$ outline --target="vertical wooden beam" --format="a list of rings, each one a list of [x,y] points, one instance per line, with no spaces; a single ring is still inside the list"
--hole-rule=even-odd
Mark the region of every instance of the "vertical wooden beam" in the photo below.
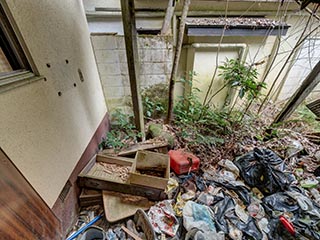
[[[312,70],[303,82],[299,88],[290,99],[277,117],[275,118],[274,123],[282,122],[284,120],[288,118],[309,94],[317,85],[320,81],[320,61],[319,61]]]
[[[135,16],[134,0],[121,0],[121,6],[124,34],[126,50],[127,59],[129,76],[131,92],[135,124],[136,128],[144,134],[144,125],[143,112],[140,92],[139,83],[139,62],[137,40],[137,36]]]

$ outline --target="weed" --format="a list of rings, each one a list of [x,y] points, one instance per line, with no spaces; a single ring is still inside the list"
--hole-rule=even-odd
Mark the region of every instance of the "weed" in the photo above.
[[[138,132],[135,128],[131,121],[133,115],[129,115],[122,112],[118,109],[112,114],[112,118],[111,131],[110,131],[106,133],[106,137],[102,139],[101,143],[99,144],[99,148],[102,149],[108,148],[112,148],[118,151],[122,148],[128,146],[128,144],[133,142],[137,142],[138,139],[142,137],[142,133]]]
[[[159,118],[164,117],[166,109],[167,109],[167,103],[168,87],[166,84],[158,83],[160,84],[156,84],[144,89],[141,94],[144,112],[144,116],[148,118]]]
[[[198,95],[200,90],[193,88],[192,92],[186,99],[182,98],[177,102],[174,109],[175,119],[175,124],[181,128],[181,132],[180,137],[184,138],[188,142],[191,144],[211,145],[210,146],[223,143],[223,139],[216,137],[222,134],[226,134],[231,129],[230,127],[231,125],[226,112],[222,111],[215,111],[207,105],[203,105],[200,101]]]

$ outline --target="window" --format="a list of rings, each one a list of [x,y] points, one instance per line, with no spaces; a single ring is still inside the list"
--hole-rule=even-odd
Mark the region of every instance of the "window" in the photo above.
[[[5,10],[7,9],[5,4],[0,0],[0,86],[1,88],[5,85],[16,83],[21,82],[17,85],[21,85],[22,82],[28,80],[29,83],[31,78],[35,76],[32,70],[31,66],[19,41],[12,24],[11,24],[9,16]]]

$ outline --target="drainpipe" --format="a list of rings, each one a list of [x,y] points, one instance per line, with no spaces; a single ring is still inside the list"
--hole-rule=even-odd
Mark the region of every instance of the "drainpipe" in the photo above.
[[[182,47],[187,48],[219,48],[220,46],[220,49],[240,49],[239,56],[240,56],[240,60],[243,61],[246,59],[248,52],[248,45],[244,43],[224,43],[220,44],[212,43],[194,43],[192,44],[185,45]]]

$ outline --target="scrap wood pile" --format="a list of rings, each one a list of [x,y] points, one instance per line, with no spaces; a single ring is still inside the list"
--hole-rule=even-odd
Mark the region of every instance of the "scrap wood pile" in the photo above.
[[[236,132],[226,139],[224,144],[210,148],[192,149],[196,146],[177,143],[177,137],[174,144],[175,148],[184,147],[175,150],[185,152],[189,157],[173,163],[170,152],[171,171],[165,191],[167,197],[151,202],[143,197],[135,200],[127,200],[127,204],[134,205],[130,214],[114,222],[109,222],[107,216],[114,206],[109,204],[109,209],[104,205],[90,220],[97,216],[101,216],[100,220],[92,225],[100,225],[100,229],[90,227],[80,232],[76,239],[90,239],[87,231],[99,232],[101,238],[96,237],[92,239],[320,239],[320,185],[320,146],[311,142],[301,133],[297,133],[289,128],[282,131],[278,136],[267,141],[262,141],[250,135],[245,136]],[[163,142],[153,149],[149,140],[147,149],[160,152],[164,155]],[[87,226],[89,220],[85,222],[80,220],[77,227]],[[96,193],[100,198],[99,204],[105,204],[101,198],[105,191]],[[175,136],[174,129],[164,126],[166,130],[171,130],[171,135]],[[126,155],[136,151],[121,151]],[[126,199],[122,192],[118,199]],[[187,171],[184,167],[183,161],[187,162]],[[200,166],[197,166],[195,159],[199,159]],[[142,149],[138,147],[133,149]]]

